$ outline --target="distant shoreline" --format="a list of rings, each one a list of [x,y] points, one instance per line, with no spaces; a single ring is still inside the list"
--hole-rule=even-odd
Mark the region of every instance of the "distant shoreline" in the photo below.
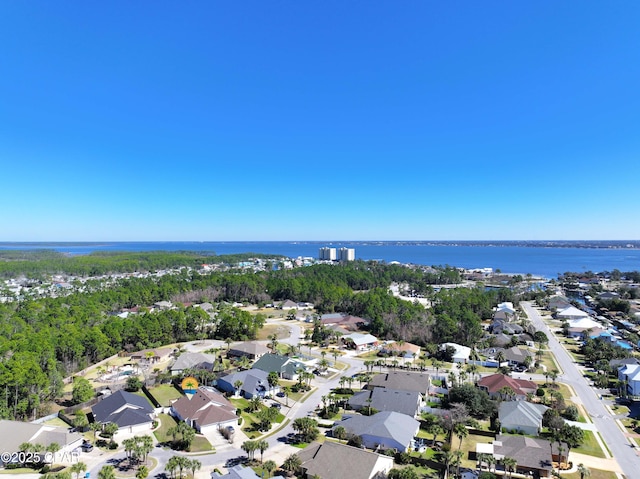
[[[310,240],[306,241],[298,240],[248,241],[157,241],[48,241],[44,242],[14,241],[0,242],[0,249],[17,249],[24,247],[31,249],[37,248],[42,249],[70,246],[84,246],[95,247],[124,244],[200,244],[204,245],[211,244],[296,244],[325,245],[344,244],[368,246],[451,246],[468,247],[472,246],[485,247],[515,247],[560,248],[611,249],[640,249],[640,240],[492,240],[460,240],[442,241],[426,240],[422,241],[388,240],[359,240],[354,241],[348,240]]]

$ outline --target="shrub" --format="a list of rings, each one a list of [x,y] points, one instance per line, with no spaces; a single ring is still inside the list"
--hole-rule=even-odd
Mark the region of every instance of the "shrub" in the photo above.
[[[537,389],[536,394],[537,397],[544,397],[545,395],[545,390],[541,387]]]

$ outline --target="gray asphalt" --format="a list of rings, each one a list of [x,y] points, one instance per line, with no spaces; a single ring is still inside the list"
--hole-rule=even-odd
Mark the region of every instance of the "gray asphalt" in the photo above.
[[[559,377],[559,381],[566,383],[572,386],[596,427],[626,476],[630,479],[640,477],[640,460],[636,450],[624,434],[603,402],[598,391],[591,387],[586,378],[582,374],[570,355],[549,329],[539,313],[530,302],[522,302],[521,305],[536,329],[544,331],[549,338],[549,346],[563,372]]]

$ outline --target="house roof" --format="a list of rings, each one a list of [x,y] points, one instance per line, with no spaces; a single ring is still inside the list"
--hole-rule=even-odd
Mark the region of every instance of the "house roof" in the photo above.
[[[81,441],[82,435],[78,433],[70,433],[68,428],[46,426],[42,424],[36,424],[10,420],[0,420],[0,450],[4,451],[13,452],[18,451],[20,445],[27,442],[36,443],[46,447],[55,442],[62,447]]]
[[[223,475],[217,472],[212,472],[212,477],[217,477],[229,479],[261,479],[250,467],[246,467],[241,465],[237,465],[232,467],[228,468],[228,473]]]
[[[542,424],[542,419],[545,411],[550,408],[540,404],[536,404],[525,401],[502,401],[499,407],[499,418],[502,425],[515,425],[527,427],[533,427],[540,428]]]
[[[352,396],[349,401],[349,405],[355,409],[359,409],[369,406],[379,411],[392,411],[404,414],[414,418],[418,410],[421,396],[419,391],[404,391],[381,387],[377,387],[372,390],[364,390]],[[367,402],[370,398],[371,402]]]
[[[172,408],[184,419],[194,420],[201,426],[206,426],[232,420],[237,418],[234,405],[221,394],[212,390],[203,388],[199,388],[195,394],[190,398],[187,395],[182,397],[172,404]]]
[[[430,379],[428,374],[423,373],[400,371],[388,371],[390,372],[374,375],[369,383],[369,387],[381,387],[404,391],[416,391],[423,394],[426,392],[430,385]]]
[[[504,354],[505,359],[509,361],[523,363],[526,357],[531,357],[533,359],[534,355],[531,351],[515,346],[504,350],[503,354]]]
[[[415,354],[417,355],[420,351],[420,346],[407,342],[389,341],[382,347],[382,351],[387,351],[395,354],[400,353],[404,353],[405,357]]]
[[[453,356],[454,359],[469,359],[471,352],[471,348],[455,343],[444,343],[439,346],[443,350],[448,347],[452,347],[456,350]]]
[[[264,371],[268,373],[271,372],[275,372],[279,374],[286,372],[293,376],[299,368],[305,369],[305,364],[287,356],[269,353],[264,355],[253,364],[252,368]]]
[[[203,369],[211,369],[215,361],[215,356],[207,354],[194,352],[195,353],[184,353],[179,356],[171,367],[171,371],[178,371],[186,369],[198,368]]]
[[[552,466],[551,459],[551,450],[549,441],[522,436],[513,436],[499,435],[494,442],[494,455],[501,457],[510,457],[516,460],[519,467],[543,470],[551,470]]]
[[[254,342],[242,342],[230,348],[229,352],[232,353],[249,354],[257,356],[266,354],[271,350],[262,344]]]
[[[393,467],[393,458],[350,446],[329,441],[322,443],[314,443],[297,453],[302,462],[302,466],[306,471],[308,477],[315,475],[325,478],[335,478],[344,477],[347,470],[349,479],[370,479],[380,461],[387,462],[387,471]]]
[[[346,416],[340,421],[335,422],[334,427],[343,426],[349,434],[360,436],[372,436],[382,438],[389,438],[402,445],[408,447],[411,441],[419,429],[420,424],[417,420],[410,416],[392,411],[383,411],[370,416],[358,415]]]
[[[532,381],[513,378],[502,374],[493,374],[482,378],[478,382],[478,386],[486,388],[488,392],[494,394],[500,391],[504,387],[510,387],[517,395],[524,396],[531,392],[534,392],[537,388],[537,384]]]
[[[131,426],[139,424],[143,424],[151,421],[150,415],[154,413],[154,408],[145,397],[124,391],[120,390],[105,397],[92,407],[93,415],[97,422],[104,423],[112,422],[121,427]]]
[[[598,322],[587,316],[586,316],[579,319],[569,320],[569,328],[576,329],[581,329],[586,330],[584,329],[602,328],[602,324]]]
[[[563,309],[557,313],[557,316],[561,318],[577,318],[588,317],[588,313],[585,312],[579,309],[574,306],[570,306],[564,309]]]
[[[348,340],[352,341],[355,345],[359,346],[368,344],[372,344],[378,342],[378,339],[374,336],[370,334],[357,333],[353,333],[346,336],[343,336],[343,340]]]
[[[248,369],[250,370],[239,371],[223,377],[219,379],[233,386],[236,381],[241,381],[242,383],[241,389],[251,394],[255,394],[260,390],[269,388],[268,377],[268,373],[262,370],[256,369]]]

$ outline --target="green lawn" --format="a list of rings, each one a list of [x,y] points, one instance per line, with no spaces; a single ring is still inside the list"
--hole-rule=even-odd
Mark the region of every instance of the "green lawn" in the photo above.
[[[173,417],[166,414],[161,414],[157,417],[161,425],[153,432],[159,442],[164,443],[172,441],[174,439],[168,434],[168,430],[176,426],[177,422]],[[192,443],[190,452],[203,452],[210,451],[213,449],[211,445],[205,437],[197,435]]]
[[[593,432],[586,430],[584,432],[584,441],[583,445],[577,448],[572,449],[572,451],[597,457],[602,458],[606,457],[600,446],[597,441]]]
[[[590,473],[589,479],[617,479],[617,475],[614,472],[596,469],[590,468]],[[562,474],[562,479],[581,479],[579,472],[568,474]]]
[[[162,384],[149,389],[150,392],[156,399],[161,405],[166,407],[170,406],[172,402],[182,397],[182,395],[176,388],[169,384]]]

